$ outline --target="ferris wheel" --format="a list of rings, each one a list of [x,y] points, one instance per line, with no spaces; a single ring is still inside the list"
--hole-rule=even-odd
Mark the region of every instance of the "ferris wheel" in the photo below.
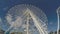
[[[6,30],[5,34],[8,32],[11,34],[13,32],[23,32],[23,34],[37,34],[35,33],[40,34],[48,34],[47,24],[48,22],[47,18],[44,12],[42,12],[42,10],[36,7],[31,5],[21,4],[22,5],[17,5],[13,7],[10,9],[9,10],[6,16],[7,17],[7,21],[10,25],[10,27]],[[8,19],[9,19],[9,20],[8,21]]]

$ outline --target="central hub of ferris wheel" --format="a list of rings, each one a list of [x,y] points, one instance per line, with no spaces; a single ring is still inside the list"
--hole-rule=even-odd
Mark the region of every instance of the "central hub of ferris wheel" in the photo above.
[[[23,5],[18,5],[14,7],[9,10],[6,17],[9,17],[10,17],[10,21],[8,21],[8,18],[7,19],[7,20],[10,25],[10,26],[5,33],[5,34],[9,32],[11,34],[12,32],[22,32],[24,34],[48,34],[47,27],[47,19],[46,15],[42,12],[43,11],[38,8],[30,5],[31,6],[27,5],[25,5],[21,4]],[[12,19],[12,17],[13,17],[13,18]],[[17,33],[15,33],[15,34],[16,34]]]

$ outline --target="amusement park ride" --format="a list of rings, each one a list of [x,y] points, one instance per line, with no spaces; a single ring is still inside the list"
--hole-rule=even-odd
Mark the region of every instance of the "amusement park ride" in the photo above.
[[[5,34],[7,34],[9,31],[9,34],[13,32],[26,32],[23,34],[37,34],[35,33],[40,34],[48,34],[48,33],[47,29],[48,31],[47,27],[47,23],[48,21],[46,15],[42,12],[43,11],[38,8],[34,6],[28,5],[21,4],[23,5],[18,5],[14,7],[9,10],[7,16],[8,17],[12,18],[11,19],[8,23],[10,24],[10,26],[5,32]],[[7,19],[8,22],[8,18]]]

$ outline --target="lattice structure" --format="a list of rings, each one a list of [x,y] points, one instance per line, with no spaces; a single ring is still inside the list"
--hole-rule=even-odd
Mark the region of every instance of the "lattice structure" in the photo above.
[[[10,18],[9,22],[7,17],[7,20],[10,25],[10,29],[9,27],[8,30],[4,33],[10,32],[8,33],[17,32],[23,32],[23,34],[48,34],[47,27],[47,23],[48,23],[46,15],[42,12],[43,11],[36,7],[35,6],[22,4],[23,5],[17,5],[13,7],[8,11],[7,16],[8,17]]]

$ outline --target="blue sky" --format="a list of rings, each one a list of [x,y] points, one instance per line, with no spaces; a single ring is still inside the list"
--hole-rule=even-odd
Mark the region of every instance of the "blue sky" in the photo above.
[[[30,4],[35,6],[38,7],[43,10],[43,13],[44,11],[48,19],[48,30],[51,31],[55,31],[57,27],[57,19],[56,10],[60,5],[60,0],[0,0],[0,16],[5,26],[5,24],[4,20],[5,20],[4,16],[5,16],[9,9],[15,5],[22,4]],[[8,28],[2,27],[6,29]]]

